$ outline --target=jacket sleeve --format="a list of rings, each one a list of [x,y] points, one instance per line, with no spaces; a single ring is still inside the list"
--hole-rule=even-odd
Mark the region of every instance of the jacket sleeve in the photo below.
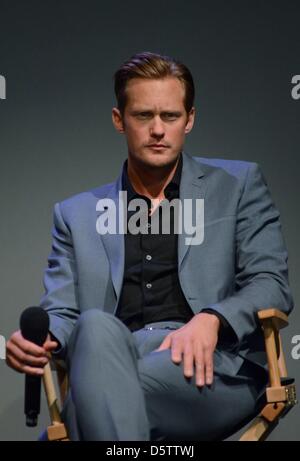
[[[80,314],[78,306],[78,298],[77,294],[78,280],[76,262],[71,232],[64,220],[61,210],[61,206],[57,203],[54,207],[54,221],[52,233],[52,250],[48,258],[48,266],[45,271],[44,276],[44,285],[45,291],[39,305],[44,308],[48,313],[50,318],[50,324],[49,331],[59,342],[61,347],[57,352],[58,355],[64,355],[65,349],[72,330]]]
[[[289,315],[293,307],[293,301],[289,286],[287,261],[288,257],[281,229],[280,214],[274,205],[264,177],[257,163],[250,163],[238,206],[236,221],[236,253],[235,288],[233,295],[216,304],[212,304],[205,307],[215,311],[224,317],[235,333],[237,341],[236,346],[239,348],[247,342],[247,338],[259,327],[256,312],[270,307],[277,308]]]

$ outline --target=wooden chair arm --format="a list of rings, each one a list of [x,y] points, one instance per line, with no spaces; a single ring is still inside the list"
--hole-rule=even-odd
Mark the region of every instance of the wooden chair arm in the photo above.
[[[245,433],[241,436],[240,441],[254,441],[265,440],[278,423],[279,419],[285,416],[288,411],[297,403],[295,385],[293,379],[285,380],[280,379],[287,377],[287,373],[280,335],[280,329],[288,326],[288,320],[287,315],[275,308],[271,308],[258,311],[258,317],[264,333],[265,345],[268,360],[269,380],[269,385],[266,389],[266,404],[262,409],[260,413],[252,422],[250,426]]]
[[[275,328],[278,330],[287,326],[288,324],[288,318],[286,314],[279,310],[274,308],[269,308],[271,309],[262,310],[258,311],[258,317],[263,325],[265,321],[270,320],[273,322]]]
[[[61,418],[60,414],[60,410],[57,397],[53,379],[51,367],[49,363],[44,368],[43,382],[47,400],[51,423],[47,430],[48,441],[69,441],[66,428]],[[67,375],[66,371],[59,363],[52,361],[51,363],[52,367],[56,370],[61,398],[62,404],[65,397],[67,390],[68,383],[67,382]]]
[[[61,419],[59,406],[52,374],[51,368],[49,362],[44,368],[43,382],[49,410],[50,417],[52,424],[61,423]]]
[[[275,308],[269,308],[271,309],[261,310],[257,314],[263,329],[268,363],[270,388],[281,388],[281,378],[287,377],[287,372],[279,330],[287,326],[288,324],[288,320],[287,315]],[[270,392],[274,396],[274,390]]]

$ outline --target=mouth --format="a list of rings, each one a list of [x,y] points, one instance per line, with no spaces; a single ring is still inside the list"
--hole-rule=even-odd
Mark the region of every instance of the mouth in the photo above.
[[[155,150],[162,150],[168,148],[168,146],[167,145],[159,144],[154,144],[146,146],[148,147]]]

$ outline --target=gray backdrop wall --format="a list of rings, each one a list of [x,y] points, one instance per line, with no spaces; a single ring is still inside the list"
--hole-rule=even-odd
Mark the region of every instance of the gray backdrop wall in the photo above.
[[[7,339],[18,326],[19,315],[24,307],[37,304],[43,291],[42,277],[51,243],[52,210],[54,203],[76,193],[113,180],[118,173],[126,154],[124,139],[114,131],[111,121],[111,109],[114,104],[112,73],[123,61],[136,52],[147,50],[173,55],[189,66],[195,78],[197,117],[195,126],[186,143],[186,151],[194,155],[254,161],[261,164],[275,202],[281,212],[282,225],[289,252],[290,278],[296,306],[283,336],[290,374],[300,382],[300,361],[292,358],[292,338],[300,333],[300,292],[299,285],[300,259],[298,235],[299,215],[299,142],[300,100],[292,98],[292,78],[300,73],[299,31],[300,1],[250,0],[157,1],[143,2],[134,0],[107,2],[89,0],[69,1],[1,0],[0,5],[0,74],[6,78],[6,99],[0,99],[0,182],[1,218],[0,241],[1,248],[0,281],[1,285],[0,334]],[[24,376],[11,371],[0,359],[0,440],[34,440],[48,421],[45,402],[38,429],[25,428],[23,413]],[[272,440],[300,440],[299,425],[300,408],[296,407],[275,431]]]

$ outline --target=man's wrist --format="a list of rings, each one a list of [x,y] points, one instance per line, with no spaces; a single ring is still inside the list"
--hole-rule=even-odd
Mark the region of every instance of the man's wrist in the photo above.
[[[222,323],[220,317],[213,311],[208,310],[204,310],[197,314],[195,314],[199,316],[200,315],[207,314],[211,316],[213,320],[217,327],[217,329],[218,333],[222,325]]]
[[[220,323],[220,327],[225,328],[229,326],[228,323],[224,317],[216,311],[212,309],[208,308],[207,309],[203,309],[200,313],[206,313],[212,315],[213,315],[218,318]]]
[[[225,317],[217,311],[213,309],[209,308],[205,308],[200,312],[211,314],[219,318],[220,322],[220,327],[218,331],[218,332],[220,343],[227,347],[234,347],[238,344],[238,339],[236,334],[232,327]]]

